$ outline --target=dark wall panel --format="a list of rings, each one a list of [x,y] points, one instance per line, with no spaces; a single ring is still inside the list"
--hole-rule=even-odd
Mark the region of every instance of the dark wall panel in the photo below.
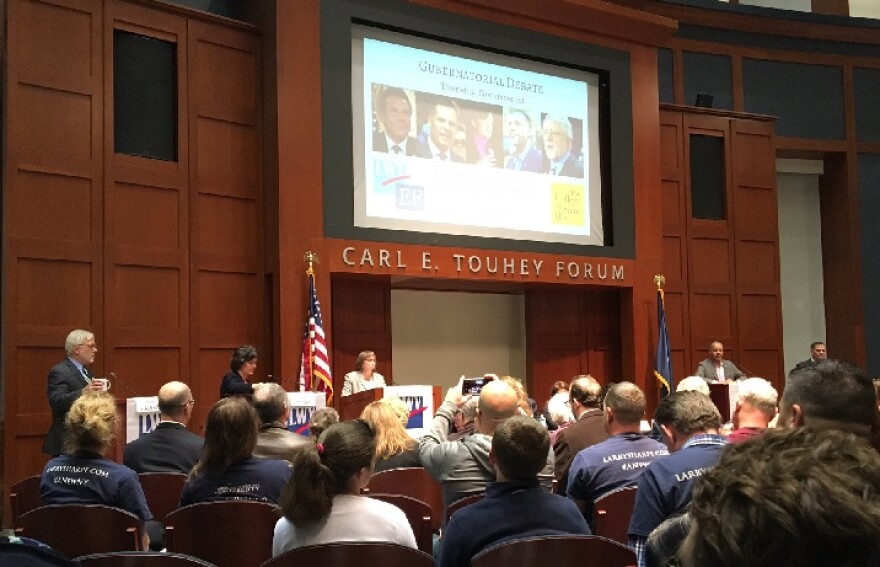
[[[777,136],[840,140],[845,138],[842,72],[838,67],[759,60],[743,58],[743,86],[745,111],[779,117],[776,127]]]
[[[714,97],[713,108],[733,110],[731,58],[727,56],[683,51],[684,83],[684,104],[694,105],[697,94],[707,94]]]
[[[861,242],[862,252],[861,256],[865,315],[865,349],[867,356],[867,371],[870,376],[877,376],[880,372],[880,289],[876,284],[880,276],[880,254],[877,254],[877,242],[880,242],[880,224],[876,223],[880,215],[880,154],[859,154],[858,159],[859,205],[861,228]]]
[[[862,142],[880,142],[880,69],[858,69],[854,69],[854,91],[856,122],[856,131],[857,139]]]
[[[674,63],[673,50],[662,48],[658,50],[658,71],[659,97],[661,103],[674,103]]]

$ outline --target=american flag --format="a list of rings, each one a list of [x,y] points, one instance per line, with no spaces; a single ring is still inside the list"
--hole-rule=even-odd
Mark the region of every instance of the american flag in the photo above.
[[[327,404],[331,402],[333,394],[332,376],[329,361],[326,338],[323,326],[320,305],[316,294],[313,273],[309,273],[309,309],[305,329],[301,362],[300,379],[300,391],[327,391]]]

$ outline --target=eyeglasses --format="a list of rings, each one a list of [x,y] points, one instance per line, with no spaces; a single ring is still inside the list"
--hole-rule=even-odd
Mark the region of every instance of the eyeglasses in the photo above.
[[[85,343],[77,345],[77,347],[82,347],[86,348],[90,350],[97,350],[98,346],[94,343]]]
[[[547,130],[545,129],[541,131],[543,137],[548,138],[567,137],[564,132],[556,130]]]
[[[195,405],[195,400],[193,399],[180,406],[181,407],[185,407],[191,404]]]

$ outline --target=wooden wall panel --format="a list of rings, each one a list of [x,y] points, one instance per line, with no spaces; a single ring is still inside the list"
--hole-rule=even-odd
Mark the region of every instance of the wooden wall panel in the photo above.
[[[113,391],[120,398],[155,393],[161,384],[171,379],[194,380],[198,422],[218,397],[219,379],[227,368],[231,348],[246,341],[260,345],[267,331],[262,273],[261,188],[260,176],[261,141],[259,40],[253,29],[175,8],[114,0],[9,0],[6,5],[6,108],[3,243],[3,312],[6,407],[4,482],[8,484],[39,471],[46,459],[39,450],[50,421],[45,392],[47,369],[63,358],[63,339],[71,329],[81,327],[95,331],[100,351],[92,368],[95,374],[117,373]],[[175,43],[177,60],[178,161],[170,162],[115,154],[113,136],[113,32],[115,28]],[[190,293],[194,274],[208,287],[201,296]],[[192,313],[206,313],[204,326],[191,325]],[[201,195],[208,221],[197,223]],[[195,145],[201,132],[205,148]]]
[[[185,377],[188,369],[189,273],[187,186],[188,159],[186,152],[179,150],[177,161],[165,161],[115,153],[114,130],[114,46],[114,30],[123,30],[173,44],[176,56],[177,86],[176,100],[178,119],[176,135],[178,148],[187,148],[186,19],[119,2],[106,3],[104,23],[105,109],[104,132],[104,159],[107,182],[104,214],[107,230],[104,246],[106,291],[105,367],[132,391],[116,391],[120,395],[154,395],[164,381]],[[165,234],[155,239],[150,238],[159,232]]]
[[[340,277],[333,277],[332,282],[332,295],[331,300],[334,306],[332,323],[334,328],[330,347],[332,355],[331,366],[333,373],[334,389],[339,400],[346,372],[354,370],[357,357],[362,350],[374,350],[379,361],[380,373],[386,378],[386,382],[393,382],[391,315],[391,291],[390,282],[385,279],[364,279]]]
[[[590,373],[603,384],[623,379],[621,335],[621,293],[617,290],[574,290],[541,288],[526,291],[527,389],[542,408],[547,399],[553,382],[560,380],[571,381],[573,376]]]
[[[6,208],[2,225],[4,246],[3,269],[3,316],[4,346],[3,373],[6,391],[4,480],[7,485],[40,470],[47,459],[39,450],[50,423],[45,391],[48,369],[64,357],[63,344],[66,334],[74,327],[87,327],[101,335],[103,313],[102,242],[103,234],[102,197],[103,175],[101,158],[103,87],[100,5],[86,0],[19,0],[6,2],[5,125],[3,183]],[[94,370],[103,371],[100,359]]]
[[[211,404],[218,398],[220,377],[227,371],[232,350],[241,344],[253,344],[260,353],[255,379],[263,380],[272,373],[273,361],[266,322],[272,315],[268,313],[262,286],[264,271],[262,216],[261,133],[260,47],[258,38],[250,34],[190,20],[187,28],[190,152],[189,189],[192,282],[190,344],[195,355],[189,367],[195,397],[204,401],[198,406],[199,427]]]
[[[664,212],[664,270],[667,277],[666,304],[675,379],[690,375],[701,360],[707,357],[710,340],[721,340],[725,346],[725,357],[739,363],[743,372],[763,375],[781,387],[782,334],[779,283],[777,200],[775,188],[775,147],[772,121],[744,118],[739,115],[693,109],[673,108],[662,111]],[[726,188],[726,218],[721,220],[692,219],[690,209],[688,137],[692,134],[719,136],[725,140]],[[684,158],[667,146],[677,145]]]

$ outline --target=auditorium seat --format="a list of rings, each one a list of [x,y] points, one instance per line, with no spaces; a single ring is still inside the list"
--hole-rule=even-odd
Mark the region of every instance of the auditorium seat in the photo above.
[[[427,470],[421,467],[390,469],[376,473],[371,477],[368,487],[364,489],[364,493],[398,494],[412,497],[428,504],[432,511],[432,530],[439,529],[443,515],[443,498],[440,484],[431,477]]]
[[[138,477],[142,487],[149,507],[155,520],[164,523],[166,516],[179,507],[180,498],[183,487],[187,479],[187,474],[173,472],[157,472],[153,473],[139,473]]]
[[[415,536],[417,545],[420,550],[430,554],[433,549],[432,524],[432,511],[429,505],[422,501],[408,496],[396,494],[370,493],[369,497],[389,503],[401,509],[406,515]]]
[[[593,531],[595,535],[602,536],[624,544],[628,543],[628,529],[638,488],[634,486],[621,488],[606,494],[594,501],[594,527]]]
[[[274,525],[281,516],[280,510],[277,506],[268,503],[242,500],[229,500],[194,504],[172,511],[166,518],[166,544],[169,551],[188,554],[206,560],[220,567],[255,567],[271,557]]]
[[[397,544],[369,542],[371,543],[347,542],[303,547],[291,550],[263,563],[262,567],[341,566],[376,567],[434,567],[432,555]]]
[[[447,523],[452,518],[453,513],[464,507],[479,501],[485,498],[485,492],[474,494],[459,499],[449,505],[446,514],[446,519]]]
[[[631,567],[638,564],[635,552],[624,545],[606,538],[595,536],[545,536],[505,542],[486,549],[474,556],[471,563],[472,567],[531,567],[548,562],[559,565],[588,565],[592,567]]]
[[[73,558],[96,553],[116,551],[133,551],[141,549],[141,523],[138,517],[126,511],[109,506],[94,504],[58,504],[39,507],[24,514],[17,520],[16,533],[42,542],[68,557]]]
[[[117,552],[94,554],[77,558],[81,567],[217,567],[213,564],[186,554],[142,551]]]
[[[9,492],[12,522],[12,526],[16,526],[18,518],[25,513],[42,505],[40,497],[40,489],[41,475],[34,475],[26,478],[16,483],[11,487]]]

